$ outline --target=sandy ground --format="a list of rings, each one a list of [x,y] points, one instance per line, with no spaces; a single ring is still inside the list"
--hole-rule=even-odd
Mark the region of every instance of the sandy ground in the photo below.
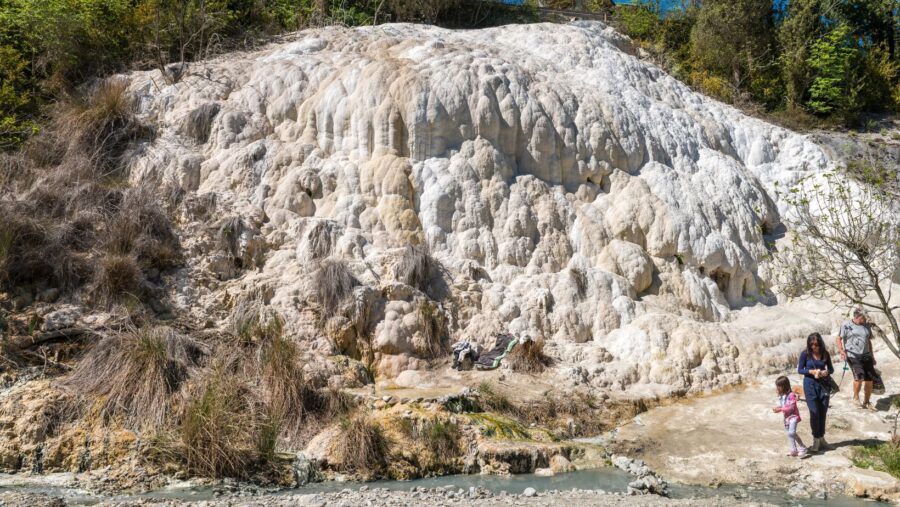
[[[878,412],[861,410],[852,403],[852,373],[847,371],[840,392],[833,397],[827,419],[826,440],[835,448],[803,460],[786,456],[787,443],[781,415],[772,413],[770,408],[776,405],[773,375],[734,391],[710,395],[652,409],[620,428],[613,437],[612,447],[625,454],[644,459],[653,469],[671,481],[705,485],[724,483],[804,488],[813,493],[820,491],[900,499],[900,482],[888,474],[854,467],[850,459],[853,446],[889,440],[897,413],[890,403],[900,392],[900,362],[887,351],[875,350],[886,385],[886,396],[873,396]],[[801,436],[806,444],[812,443],[807,406],[801,402]],[[803,381],[795,371],[788,373],[793,385]],[[836,380],[840,382],[843,363],[836,363]]]

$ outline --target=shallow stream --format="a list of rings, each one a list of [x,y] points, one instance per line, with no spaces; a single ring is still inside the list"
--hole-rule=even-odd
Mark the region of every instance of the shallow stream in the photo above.
[[[317,483],[295,489],[261,492],[252,496],[265,495],[279,496],[306,493],[310,494],[341,491],[348,488],[354,490],[364,486],[392,490],[407,491],[414,487],[431,488],[452,486],[466,490],[471,487],[480,487],[495,493],[521,494],[528,486],[538,491],[583,489],[590,490],[601,489],[610,492],[624,492],[632,477],[618,469],[606,468],[566,473],[547,477],[528,474],[507,477],[484,475],[457,475],[407,481],[378,481],[366,483],[350,482],[333,482]],[[69,505],[92,505],[104,500],[168,499],[193,501],[214,500],[221,497],[222,493],[240,495],[241,489],[233,492],[222,486],[174,486],[137,495],[123,495],[109,496],[95,495],[67,486],[64,481],[16,480],[16,476],[0,475],[0,491],[16,491],[24,493],[42,493],[63,497]],[[826,507],[872,507],[886,504],[852,497],[806,498],[791,497],[784,489],[760,489],[738,486],[724,486],[715,488],[669,484],[672,498],[695,498],[730,497],[752,501],[759,501],[781,506]]]

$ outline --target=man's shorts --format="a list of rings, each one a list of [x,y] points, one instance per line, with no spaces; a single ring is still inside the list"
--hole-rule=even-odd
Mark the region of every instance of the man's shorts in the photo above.
[[[851,370],[856,381],[873,381],[877,375],[875,371],[874,361],[872,356],[858,358],[848,357],[848,362]]]

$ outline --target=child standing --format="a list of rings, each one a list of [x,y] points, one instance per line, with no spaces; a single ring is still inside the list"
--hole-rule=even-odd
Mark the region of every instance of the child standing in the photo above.
[[[789,379],[784,376],[780,376],[776,381],[776,390],[779,397],[779,406],[772,409],[774,413],[782,412],[784,419],[784,423],[787,434],[790,447],[790,451],[787,455],[798,457],[802,459],[808,456],[807,449],[797,433],[797,426],[801,419],[797,404],[798,396],[792,391]]]

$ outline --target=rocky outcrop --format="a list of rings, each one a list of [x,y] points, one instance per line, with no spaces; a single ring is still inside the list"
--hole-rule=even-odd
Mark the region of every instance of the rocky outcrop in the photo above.
[[[734,309],[768,299],[758,264],[767,251],[764,234],[777,228],[783,208],[773,199],[775,183],[789,184],[808,171],[822,170],[831,163],[819,147],[803,137],[751,118],[695,92],[635,55],[628,40],[601,23],[520,25],[460,32],[419,25],[386,25],[353,29],[338,27],[304,31],[261,51],[192,64],[181,81],[167,86],[158,71],[131,74],[131,91],[140,101],[142,115],[157,124],[158,135],[131,164],[132,178],[176,187],[182,195],[181,237],[190,265],[178,278],[175,299],[182,310],[207,319],[235,299],[259,293],[286,318],[289,332],[316,352],[347,352],[365,361],[378,376],[394,377],[403,370],[422,368],[451,340],[465,339],[490,346],[492,332],[505,331],[544,339],[568,382],[620,389],[643,383],[683,391],[719,386],[786,356],[749,362],[738,359],[783,336],[741,341],[720,324]],[[333,315],[317,310],[315,273],[325,257],[345,262],[356,284]],[[414,280],[398,275],[408,245],[419,245],[437,265]]]

